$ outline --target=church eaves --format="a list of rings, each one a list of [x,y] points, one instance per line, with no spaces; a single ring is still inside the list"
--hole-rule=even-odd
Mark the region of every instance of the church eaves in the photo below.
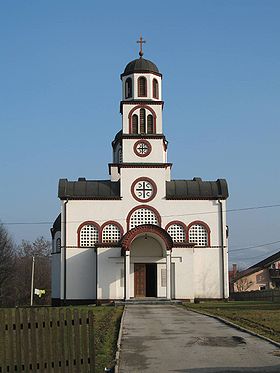
[[[120,182],[113,182],[109,180],[88,180],[81,178],[77,181],[69,181],[66,179],[60,179],[58,189],[58,196],[61,200],[70,199],[86,199],[109,200],[120,199]]]
[[[229,197],[227,183],[225,179],[219,179],[216,181],[204,181],[200,178],[195,178],[192,180],[172,180],[166,182],[166,199],[180,199],[184,200],[191,199],[197,200],[201,199],[204,200],[208,200],[227,199]]]

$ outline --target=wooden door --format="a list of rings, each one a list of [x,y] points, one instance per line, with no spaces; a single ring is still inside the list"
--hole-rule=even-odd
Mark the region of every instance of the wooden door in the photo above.
[[[135,263],[134,266],[134,296],[137,297],[145,297],[146,295],[146,265],[144,264]]]

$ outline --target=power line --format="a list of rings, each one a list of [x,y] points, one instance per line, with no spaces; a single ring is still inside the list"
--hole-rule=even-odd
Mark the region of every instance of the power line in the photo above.
[[[264,257],[265,260],[267,257],[266,255],[268,254],[262,254],[260,255],[251,257],[243,258],[243,257],[239,259],[242,260],[247,260],[256,259]],[[274,254],[270,254],[269,256],[273,255],[277,253],[277,250]]]
[[[280,204],[274,204],[272,205],[264,205],[260,206],[250,207],[231,209],[224,210],[225,213],[231,212],[235,212],[246,211],[262,209],[280,207]],[[48,225],[53,224],[53,221],[40,221],[36,222],[2,222],[3,225]],[[184,214],[160,215],[162,216],[160,217],[181,217],[186,216],[203,215],[208,214],[219,213],[219,211],[206,211],[204,212],[200,212]],[[126,219],[126,217],[122,218],[114,218],[113,220],[117,221],[121,221]],[[80,223],[80,219],[79,221],[67,221],[67,223]],[[103,219],[95,219],[96,222],[102,222],[105,220]]]
[[[236,249],[230,250],[230,252],[243,251],[249,249],[261,247],[272,245],[278,243],[280,243],[280,239],[279,241],[270,242],[258,245],[250,246]]]

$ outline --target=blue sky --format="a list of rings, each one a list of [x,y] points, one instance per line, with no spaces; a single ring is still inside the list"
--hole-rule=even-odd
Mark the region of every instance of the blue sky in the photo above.
[[[279,147],[280,132],[279,125],[280,112],[279,97],[280,80],[279,69],[280,2],[275,0],[181,1],[141,1],[141,5],[128,1],[74,1],[12,0],[0,3],[1,60],[0,65],[1,186],[0,201],[0,216],[17,243],[24,239],[32,240],[41,235],[49,238],[49,224],[18,225],[13,223],[35,223],[52,221],[58,214],[57,184],[59,178],[66,177],[70,180],[82,176],[93,179],[108,178],[107,163],[111,161],[111,141],[121,125],[119,102],[121,98],[120,74],[129,61],[138,57],[137,40],[141,32],[147,42],[144,46],[145,57],[155,62],[163,74],[164,118],[164,131],[169,141],[169,161],[173,162],[172,178],[191,178],[198,176],[210,180],[227,178],[230,194],[228,209],[280,204]],[[230,260],[244,267],[280,250],[280,243],[233,252],[234,249],[280,241],[280,207],[228,212],[228,222],[230,229]]]

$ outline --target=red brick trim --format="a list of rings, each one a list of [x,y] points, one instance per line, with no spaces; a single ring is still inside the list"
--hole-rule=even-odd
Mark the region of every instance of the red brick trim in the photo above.
[[[199,220],[197,220],[192,222],[188,225],[187,230],[187,238],[186,236],[188,243],[189,241],[189,232],[190,228],[194,225],[201,225],[206,229],[208,237],[208,243],[207,247],[209,246],[210,248],[211,244],[210,239],[210,235],[211,231],[209,226],[204,222]]]
[[[151,179],[147,177],[139,177],[132,183],[131,188],[131,193],[134,199],[138,201],[139,202],[145,202],[145,203],[149,202],[153,199],[155,198],[157,191],[157,187],[154,181]],[[153,192],[150,198],[146,199],[142,199],[136,196],[135,191],[134,193],[134,188],[138,181],[145,181],[149,182],[152,186],[153,188]]]
[[[141,225],[134,228],[129,231],[124,235],[122,241],[121,239],[121,243],[122,249],[126,251],[131,249],[131,245],[135,238],[139,235],[145,233],[153,233],[157,235],[164,241],[166,248],[166,250],[172,250],[173,244],[172,238],[170,236],[165,230],[158,226],[150,224],[145,224],[147,225]]]
[[[118,248],[116,247],[121,247],[120,243],[119,243],[120,241],[116,242],[112,242],[100,243],[95,244],[95,247],[102,247],[100,248],[105,247],[105,248],[108,247],[113,247]]]
[[[170,226],[175,224],[180,225],[182,226],[186,236],[187,238],[187,228],[186,224],[181,221],[175,220],[170,222],[166,225],[165,230],[167,231]]]
[[[86,221],[82,223],[81,223],[77,230],[77,247],[80,248],[87,248],[85,247],[80,246],[80,233],[83,226],[88,225],[93,225],[97,228],[98,232],[98,239],[99,243],[101,241],[101,237],[100,232],[101,234],[100,226],[99,224],[93,221]]]
[[[103,244],[103,237],[102,239],[103,233],[103,231],[104,227],[110,224],[114,225],[119,228],[121,236],[122,237],[124,232],[123,228],[118,222],[111,220],[109,220],[102,224],[102,226],[100,228],[100,238],[101,238],[100,240]],[[113,243],[117,243],[115,242],[110,242],[110,244]],[[107,245],[107,242],[106,243]]]
[[[140,140],[136,141],[133,147],[134,152],[137,156],[141,157],[145,157],[149,155],[150,154],[152,150],[152,146],[151,146],[150,142],[146,141],[148,140],[142,139],[144,140]],[[137,146],[142,143],[144,143],[147,147],[148,148],[146,153],[144,154],[139,153],[137,149]]]
[[[142,108],[147,110],[151,112],[153,116],[154,120],[153,127],[154,127],[153,129],[154,135],[156,132],[156,121],[157,117],[155,111],[149,106],[144,103],[140,103],[142,104],[137,105],[131,109],[131,110],[128,115],[129,123],[129,133],[132,134],[132,116],[134,112],[135,111],[140,108],[140,109]],[[152,135],[151,133],[150,135]]]
[[[151,206],[147,205],[137,205],[129,212],[126,219],[127,225],[127,231],[129,231],[129,226],[131,215],[137,210],[143,208],[150,210],[154,212],[158,220],[159,226],[161,226],[161,217],[159,213],[156,209]]]
[[[142,163],[109,163],[109,167],[114,166],[116,166],[120,168],[165,168],[172,167],[172,163],[160,163],[156,164]],[[119,197],[115,198],[118,199]]]
[[[141,69],[137,70],[136,70],[127,74],[122,73],[120,76],[120,79],[124,78],[123,77],[135,74],[145,74],[154,75],[158,76],[162,78],[162,74],[161,73],[153,72],[146,70],[148,71],[144,71]]]

